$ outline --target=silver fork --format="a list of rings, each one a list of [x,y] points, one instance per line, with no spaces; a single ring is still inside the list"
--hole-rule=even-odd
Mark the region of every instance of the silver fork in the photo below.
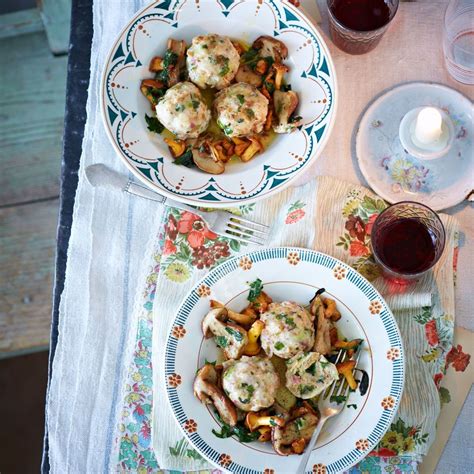
[[[89,165],[85,170],[87,179],[94,187],[98,186],[118,188],[124,192],[163,204],[170,207],[174,207],[191,212],[196,215],[200,216],[210,230],[219,235],[249,244],[261,245],[265,245],[269,235],[270,230],[269,226],[264,225],[231,213],[226,211],[217,211],[209,212],[203,211],[163,196],[151,190],[144,186],[130,180],[125,176],[102,164]]]
[[[334,382],[326,391],[321,394],[318,403],[318,407],[321,417],[319,422],[312,436],[301,457],[300,462],[296,471],[296,474],[304,474],[306,469],[307,464],[313,449],[321,432],[323,427],[328,419],[339,414],[345,406],[346,404],[349,391],[349,386],[345,378],[342,375],[342,381],[340,378]],[[341,350],[338,354],[335,363],[343,362],[346,358],[346,351]],[[344,403],[338,403],[335,401],[331,401],[331,397],[335,397],[346,396]],[[360,353],[360,349],[356,359],[356,368]]]

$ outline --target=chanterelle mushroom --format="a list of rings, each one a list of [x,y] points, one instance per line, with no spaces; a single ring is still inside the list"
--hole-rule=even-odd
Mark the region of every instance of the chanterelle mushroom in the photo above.
[[[278,454],[285,456],[292,454],[301,454],[309,441],[319,421],[319,417],[315,411],[307,404],[303,406],[295,409],[289,421],[283,426],[274,426],[272,429],[272,443],[275,450]]]
[[[274,108],[277,120],[272,129],[277,133],[290,133],[296,129],[301,123],[301,119],[298,117],[292,117],[292,115],[296,109],[299,102],[298,95],[293,91],[287,91],[275,90],[273,94]]]
[[[272,37],[268,36],[261,36],[255,40],[252,46],[253,49],[259,50],[259,55],[263,58],[271,57],[274,61],[280,63],[287,58],[288,54],[288,49],[284,43]]]
[[[195,396],[202,402],[208,404],[213,404],[223,421],[231,426],[235,426],[238,420],[237,411],[235,407],[222,390],[218,386],[218,378],[216,370],[212,364],[206,364],[197,373],[194,383],[193,388]]]
[[[247,331],[235,324],[227,322],[228,314],[227,309],[223,307],[213,309],[206,315],[202,322],[202,330],[205,337],[208,338],[214,336],[217,345],[223,349],[225,356],[229,359],[238,359],[242,354],[244,349],[248,342]]]
[[[314,343],[313,350],[323,355],[328,354],[331,350],[332,346],[330,333],[333,323],[330,319],[326,318],[324,310],[324,305],[320,304],[318,308],[315,342]]]

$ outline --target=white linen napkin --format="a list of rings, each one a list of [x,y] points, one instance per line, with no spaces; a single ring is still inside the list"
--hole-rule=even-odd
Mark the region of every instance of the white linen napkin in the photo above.
[[[126,170],[109,142],[102,124],[100,109],[100,79],[109,49],[119,31],[132,15],[148,1],[113,0],[113,9],[110,0],[94,0],[93,5],[93,21],[94,33],[91,56],[91,70],[86,122],[70,240],[64,290],[61,296],[59,312],[59,335],[47,399],[46,420],[49,439],[49,459],[52,473],[108,472],[115,470],[114,437],[123,386],[123,375],[132,353],[130,349],[136,334],[136,321],[131,318],[137,287],[144,269],[141,264],[151,237],[155,237],[160,224],[163,208],[145,200],[131,199],[123,193],[92,187],[85,178],[84,169],[92,163],[104,163],[123,174]]]

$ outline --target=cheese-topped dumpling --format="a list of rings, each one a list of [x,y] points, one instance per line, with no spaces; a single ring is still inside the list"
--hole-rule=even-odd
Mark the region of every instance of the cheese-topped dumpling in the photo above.
[[[309,399],[321,393],[336,380],[340,377],[339,376],[336,366],[330,362],[323,356],[316,352],[308,352],[299,354],[287,361],[286,382],[286,387],[296,396],[303,399]]]
[[[314,342],[314,325],[310,313],[304,308],[298,304],[289,301],[278,303],[274,303],[270,304],[268,310],[261,315],[261,319],[265,324],[260,338],[262,347],[266,354],[270,356],[274,355],[287,360],[302,351],[308,351],[312,349]]]
[[[229,38],[213,34],[203,35],[193,38],[192,43],[187,52],[186,64],[190,80],[203,89],[207,87],[221,89],[228,86],[234,78],[239,67],[240,61],[240,55],[232,43]]]
[[[268,110],[268,99],[255,87],[246,83],[237,83],[217,93],[214,103],[214,107],[217,123],[227,136],[232,137],[238,137],[261,133],[263,129],[266,119]]]
[[[156,114],[159,121],[171,132],[181,139],[192,138],[196,138],[207,129],[211,116],[210,110],[204,101],[198,88],[193,84],[189,82],[180,82],[166,91],[166,93],[156,106]]]
[[[275,401],[276,392],[280,384],[280,380],[272,363],[267,358],[255,356],[253,357],[244,356],[237,360],[229,360],[223,363],[223,389],[232,402],[240,409],[246,411],[257,411],[271,406]]]

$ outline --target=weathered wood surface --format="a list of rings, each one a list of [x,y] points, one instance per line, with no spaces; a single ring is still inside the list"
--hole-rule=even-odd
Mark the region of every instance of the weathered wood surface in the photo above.
[[[0,357],[9,353],[48,345],[50,332],[53,272],[57,221],[59,203],[57,198],[46,201],[0,209]]]
[[[26,34],[39,32],[44,30],[44,26],[38,8],[33,8],[31,9],[23,10],[11,13],[0,15],[0,39],[4,39],[4,38]]]
[[[2,60],[0,71],[0,148],[1,171],[0,176],[0,206],[9,205],[57,196],[59,192],[59,184],[61,149],[61,139],[63,130],[67,57],[55,57],[51,54],[44,32],[4,39],[0,41],[0,56]]]
[[[71,11],[71,0],[38,0],[38,3],[46,32],[51,51],[55,54],[64,54],[68,52]]]

